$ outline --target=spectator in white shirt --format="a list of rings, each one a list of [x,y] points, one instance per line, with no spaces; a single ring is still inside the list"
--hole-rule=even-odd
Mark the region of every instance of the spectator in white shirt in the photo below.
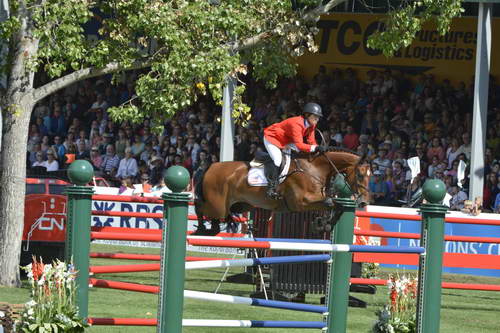
[[[106,146],[106,154],[102,156],[101,162],[100,166],[101,170],[107,174],[111,174],[112,170],[117,168],[119,165],[120,161],[119,157],[115,153],[114,147],[111,143]]]
[[[91,148],[91,144],[89,139],[87,138],[86,131],[84,130],[80,130],[79,132],[79,136],[77,140],[76,141],[77,146],[80,146],[80,142],[83,142],[84,144],[85,149],[89,149]]]
[[[97,97],[96,101],[92,104],[91,109],[90,111],[94,111],[94,112],[99,110],[103,112],[107,111],[108,105],[107,101],[104,100],[104,96],[102,94],[98,94]]]
[[[53,151],[52,150],[48,150],[47,153],[47,161],[44,162],[44,166],[46,167],[47,171],[55,171],[59,170],[59,164],[57,160],[55,160],[55,155]]]
[[[471,141],[470,134],[466,132],[467,133],[463,133],[462,136],[463,143],[458,149],[458,155],[462,153],[464,153],[468,161],[471,157]]]
[[[138,168],[136,159],[133,157],[131,148],[128,146],[125,150],[125,157],[120,161],[116,177],[121,178],[130,177],[134,177],[136,176],[138,172]]]
[[[41,167],[46,167],[45,162],[46,162],[43,157],[43,152],[39,151],[35,153],[35,162],[33,162],[32,167],[43,166]]]

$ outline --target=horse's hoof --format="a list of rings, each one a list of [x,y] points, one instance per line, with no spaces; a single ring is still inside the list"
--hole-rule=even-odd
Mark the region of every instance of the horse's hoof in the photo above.
[[[220,233],[220,229],[219,231],[211,229],[210,229],[206,231],[205,235],[210,236],[215,236]]]
[[[221,232],[220,225],[218,224],[212,224],[211,229],[206,231],[210,234],[208,235],[216,235]]]
[[[208,231],[206,227],[203,225],[199,225],[195,227],[198,228],[191,234],[193,235],[206,235],[207,231]]]
[[[195,236],[199,236],[208,235],[209,230],[205,229],[201,229],[194,231],[191,235]]]

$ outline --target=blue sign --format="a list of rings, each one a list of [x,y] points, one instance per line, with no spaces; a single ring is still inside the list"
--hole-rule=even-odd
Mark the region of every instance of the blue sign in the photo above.
[[[456,241],[445,241],[445,253],[480,254],[498,256],[500,255],[500,244]],[[462,236],[489,237],[500,237],[500,226],[445,223],[445,235]],[[398,220],[394,220],[371,218],[371,224],[378,224],[386,231],[391,232],[414,233],[420,234],[421,230],[421,221]],[[494,269],[464,268],[454,267],[443,267],[443,273],[467,274],[474,275],[500,277],[500,270]],[[420,246],[420,239],[412,239],[387,238],[387,245],[400,246]],[[416,269],[419,267],[412,265],[393,265],[387,264],[383,267],[410,269]]]

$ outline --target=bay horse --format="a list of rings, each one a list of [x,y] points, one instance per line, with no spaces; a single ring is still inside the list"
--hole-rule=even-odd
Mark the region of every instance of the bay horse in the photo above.
[[[334,210],[332,183],[338,173],[342,174],[358,201],[367,204],[369,200],[368,183],[370,174],[368,165],[361,156],[350,150],[334,147],[329,147],[327,152],[321,153],[293,153],[289,170],[284,180],[278,187],[279,199],[272,199],[266,196],[266,186],[249,186],[247,176],[251,167],[249,162],[236,161],[218,162],[211,164],[196,185],[195,211],[198,217],[198,228],[197,233],[207,233],[204,223],[204,218],[210,219],[212,223],[211,234],[220,232],[219,222],[221,218],[231,222],[231,215],[246,212],[256,207],[278,212],[295,212],[325,210]]]

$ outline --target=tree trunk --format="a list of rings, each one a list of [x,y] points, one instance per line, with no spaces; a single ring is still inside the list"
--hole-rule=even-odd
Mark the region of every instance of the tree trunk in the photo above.
[[[30,117],[35,101],[32,95],[34,78],[34,73],[26,68],[26,60],[38,53],[39,40],[33,37],[31,29],[33,25],[25,1],[20,1],[19,6],[19,12],[20,24],[19,29],[11,36],[9,52],[10,63],[8,69],[8,78],[6,94],[0,97],[0,106],[2,110],[2,137],[0,157],[0,259],[0,285],[13,287],[20,286],[20,261],[22,238],[24,225],[25,189],[27,141]]]
[[[19,266],[24,222],[24,209],[25,187],[27,140],[30,116],[33,106],[31,102],[13,98],[6,98],[3,107],[3,132],[1,156],[2,166],[0,182],[0,224],[0,285],[13,287],[20,286],[20,270]],[[16,110],[4,108],[8,105],[16,105]]]

